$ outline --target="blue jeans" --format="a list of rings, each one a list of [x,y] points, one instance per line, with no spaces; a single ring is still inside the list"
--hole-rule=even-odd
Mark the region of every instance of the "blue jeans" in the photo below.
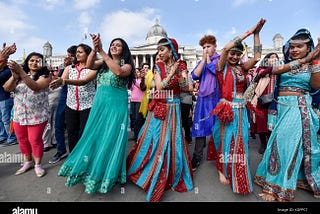
[[[55,135],[57,148],[57,152],[62,154],[63,153],[67,152],[66,148],[65,139],[65,117],[66,101],[67,95],[63,93],[65,92],[63,91],[61,91],[61,92],[58,103],[56,108],[55,119],[55,126],[54,124],[55,130]]]
[[[6,140],[8,144],[9,143],[13,143],[13,142],[17,141],[16,137],[14,133],[10,134],[10,130],[9,132],[10,126],[10,122],[11,114],[13,106],[13,98],[11,98],[1,101],[0,102],[0,119],[1,117],[0,124],[0,141]]]

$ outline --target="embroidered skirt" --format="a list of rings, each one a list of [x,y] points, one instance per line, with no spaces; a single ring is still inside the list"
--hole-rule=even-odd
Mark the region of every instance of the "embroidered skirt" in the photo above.
[[[271,194],[279,201],[289,201],[294,199],[294,193],[297,187],[312,190],[316,196],[320,196],[319,186],[320,188],[320,145],[317,139],[317,133],[319,126],[319,119],[311,107],[311,98],[308,94],[301,96],[278,96],[278,113],[277,122],[271,135],[269,140],[262,160],[258,166],[255,177],[255,182],[262,187],[264,192]]]
[[[127,158],[128,179],[143,189],[147,192],[147,201],[151,201],[156,202],[160,201],[165,190],[170,189],[180,192],[185,192],[193,189],[192,173],[190,157],[186,142],[184,141],[181,122],[180,103],[180,99],[174,99],[166,102],[166,115],[163,121],[154,117],[154,112],[149,111],[147,115],[146,121],[139,133],[137,142]]]

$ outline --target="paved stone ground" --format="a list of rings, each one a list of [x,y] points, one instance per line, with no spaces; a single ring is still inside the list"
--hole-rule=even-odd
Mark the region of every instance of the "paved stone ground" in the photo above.
[[[33,170],[19,176],[14,176],[15,171],[19,168],[19,161],[12,159],[15,155],[19,157],[20,153],[18,145],[14,145],[0,148],[0,205],[7,209],[9,213],[13,213],[12,209],[18,206],[23,207],[29,205],[35,206],[40,209],[39,213],[48,213],[46,212],[40,212],[42,208],[48,210],[48,207],[59,207],[61,203],[36,203],[39,202],[117,202],[112,205],[122,207],[138,206],[142,203],[117,203],[120,202],[145,202],[146,194],[142,189],[129,182],[125,186],[116,185],[109,193],[105,194],[98,193],[94,194],[88,194],[84,192],[84,186],[80,184],[72,187],[65,187],[65,177],[59,177],[57,174],[63,161],[61,161],[56,164],[49,164],[48,160],[55,154],[56,150],[52,149],[48,152],[44,153],[43,166],[48,173],[42,178],[37,178]],[[294,202],[281,203],[275,202],[263,202],[258,195],[262,189],[258,185],[254,184],[254,190],[251,194],[245,195],[241,195],[233,194],[229,186],[219,184],[218,175],[214,161],[208,161],[204,160],[199,168],[194,174],[194,189],[186,193],[181,193],[169,190],[164,193],[162,203],[169,207],[174,204],[164,202],[186,202],[177,204],[185,207],[196,208],[200,206],[213,206],[216,208],[222,207],[224,209],[238,209],[243,208],[247,211],[250,207],[257,208],[266,208],[270,207],[271,211],[286,212],[278,209],[295,209],[291,211],[301,211],[296,208],[307,208],[309,212],[312,206],[319,205],[320,200],[314,198],[310,192],[298,189],[296,193],[296,197]],[[262,156],[258,152],[259,145],[258,140],[250,139],[250,160],[252,175],[253,175]],[[96,208],[106,204],[88,203],[75,203],[62,203],[62,206],[69,205],[73,208],[83,210],[93,206]],[[128,151],[130,151],[134,142],[128,141]],[[188,146],[192,155],[194,144]],[[155,203],[143,203],[143,206],[150,206]],[[191,202],[206,202],[204,203],[190,203]],[[129,136],[133,136],[131,132]],[[111,204],[107,203],[109,207]]]

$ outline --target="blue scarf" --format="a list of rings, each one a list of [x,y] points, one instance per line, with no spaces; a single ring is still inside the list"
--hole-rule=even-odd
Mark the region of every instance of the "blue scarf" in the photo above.
[[[285,59],[285,63],[290,63],[288,62],[292,61],[292,60],[289,55],[290,43],[291,39],[293,39],[297,37],[298,36],[303,35],[307,35],[307,36],[310,40],[310,52],[314,50],[314,44],[313,40],[311,36],[311,34],[307,29],[301,28],[303,29],[300,29],[287,41],[283,47],[283,54]]]

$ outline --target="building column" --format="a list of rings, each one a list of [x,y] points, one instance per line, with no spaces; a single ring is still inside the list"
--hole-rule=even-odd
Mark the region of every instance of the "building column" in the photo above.
[[[139,59],[137,54],[136,57],[136,63],[135,67],[138,68],[139,68]]]
[[[154,58],[151,54],[150,56],[150,69],[151,71],[154,66],[154,60],[153,62]]]
[[[147,62],[146,61],[146,55],[143,55],[143,63]]]

